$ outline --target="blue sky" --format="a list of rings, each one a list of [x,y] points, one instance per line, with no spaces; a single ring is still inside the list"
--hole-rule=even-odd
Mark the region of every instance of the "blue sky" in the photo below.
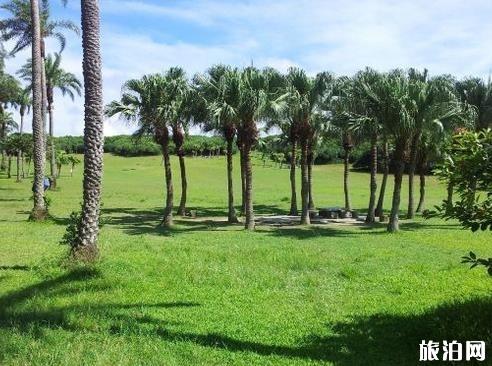
[[[383,71],[398,67],[427,67],[432,74],[450,73],[460,77],[472,75],[487,77],[492,67],[492,26],[489,18],[492,13],[492,0],[472,0],[397,1],[389,0],[333,0],[229,1],[207,0],[174,1],[140,0],[101,0],[104,94],[106,103],[118,97],[122,84],[125,80],[178,65],[184,67],[190,75],[204,70],[215,62],[244,66],[253,63],[259,67],[272,66],[284,70],[293,65],[303,67],[310,73],[327,70],[339,75],[349,75],[366,66],[370,66]],[[83,100],[78,98],[73,102],[58,95],[56,102],[56,135],[83,134]],[[81,77],[81,39],[69,34],[67,48],[63,55],[63,66]],[[66,18],[80,23],[80,1],[70,0],[67,8],[60,7],[58,0],[53,0],[53,18]],[[134,128],[116,119],[112,119],[105,122],[105,131],[108,135],[131,132]],[[7,70],[12,73],[28,58],[29,50],[7,61]],[[56,51],[58,46],[53,42],[48,42],[48,51]]]

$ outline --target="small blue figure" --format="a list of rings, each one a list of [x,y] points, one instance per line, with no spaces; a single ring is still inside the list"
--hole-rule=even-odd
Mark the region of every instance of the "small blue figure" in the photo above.
[[[44,191],[48,190],[51,186],[51,179],[47,177],[44,177],[43,182]]]

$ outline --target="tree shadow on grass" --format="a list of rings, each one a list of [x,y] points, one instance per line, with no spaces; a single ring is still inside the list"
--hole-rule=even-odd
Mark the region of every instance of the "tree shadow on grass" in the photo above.
[[[97,292],[99,287],[91,287],[91,283],[102,278],[97,270],[79,270],[8,293],[0,298],[0,328],[13,331],[17,338],[20,331],[42,340],[45,329],[61,329],[71,332],[93,332],[108,336],[146,335],[172,343],[182,342],[229,352],[252,353],[265,357],[274,356],[289,359],[302,359],[329,362],[342,366],[361,365],[418,365],[419,343],[423,340],[457,340],[461,342],[468,340],[483,340],[490,346],[492,339],[492,297],[479,298],[453,303],[447,303],[418,314],[405,315],[383,314],[351,318],[351,320],[326,324],[326,331],[321,334],[311,334],[289,344],[274,344],[266,339],[262,342],[234,337],[215,331],[209,333],[205,331],[196,332],[180,330],[180,323],[158,318],[147,313],[147,309],[184,309],[198,307],[199,303],[182,301],[145,304],[98,303],[87,302],[56,306],[56,297],[74,294],[68,290],[83,292]],[[96,319],[98,326],[94,329],[86,325],[94,322],[76,321],[87,317]],[[38,306],[44,299],[50,299],[49,306]]]

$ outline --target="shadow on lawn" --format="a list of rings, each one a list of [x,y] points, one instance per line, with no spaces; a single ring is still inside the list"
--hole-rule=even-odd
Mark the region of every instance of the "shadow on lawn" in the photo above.
[[[367,317],[354,317],[351,321],[326,324],[328,336],[315,334],[303,338],[292,345],[277,345],[269,343],[237,338],[215,332],[207,333],[184,332],[179,330],[180,322],[171,322],[145,314],[145,309],[160,308],[174,309],[200,307],[196,302],[173,302],[146,304],[93,303],[71,304],[63,306],[38,306],[44,298],[56,302],[56,297],[76,293],[100,291],[100,286],[94,286],[102,277],[97,270],[79,270],[0,296],[0,328],[18,333],[23,332],[42,340],[45,329],[61,329],[72,332],[90,332],[121,336],[136,334],[154,337],[173,343],[183,342],[230,352],[249,352],[264,356],[276,356],[292,359],[298,358],[332,362],[336,365],[414,365],[418,363],[419,343],[423,340],[457,340],[463,342],[467,340],[484,340],[489,348],[492,341],[492,297],[478,298],[456,303],[444,304],[417,315],[403,315],[379,314]],[[77,322],[88,317],[94,318],[94,322]],[[95,329],[85,324],[99,324]],[[196,319],[201,319],[201,314],[196,314]]]

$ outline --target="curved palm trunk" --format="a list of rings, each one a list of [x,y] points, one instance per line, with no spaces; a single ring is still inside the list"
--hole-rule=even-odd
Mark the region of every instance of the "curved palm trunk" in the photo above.
[[[291,194],[291,202],[289,215],[294,216],[298,215],[297,203],[296,182],[296,159],[297,143],[296,139],[291,142],[291,151],[290,172]]]
[[[164,163],[165,176],[166,188],[166,202],[162,220],[161,225],[165,227],[171,227],[173,224],[173,217],[172,213],[173,207],[173,197],[174,193],[173,190],[172,175],[170,159],[168,143],[168,132],[166,128],[163,131],[163,135],[161,139],[161,145]]]
[[[21,170],[22,153],[22,150],[19,148],[17,152],[17,160],[16,173],[17,177],[16,181],[20,183],[23,177],[23,166]],[[20,122],[19,131],[20,138],[22,138],[23,130],[23,115],[21,114]],[[22,170],[22,175],[21,177],[21,172]]]
[[[34,183],[33,187],[34,199],[34,206],[29,218],[35,221],[44,220],[48,215],[44,199],[44,189],[43,184],[45,164],[45,143],[42,114],[43,95],[42,88],[42,69],[41,46],[39,7],[38,0],[30,0],[31,9],[32,36],[32,79],[33,99],[32,104],[33,124],[32,128],[34,149],[33,153],[34,163]]]
[[[97,238],[98,240],[102,174],[103,172],[103,146],[104,142],[103,129],[103,104],[100,45],[100,27],[99,0],[81,0],[81,10],[83,61],[83,71],[85,96],[84,161],[83,200],[81,219],[78,230],[78,240],[72,248],[72,256],[83,261],[94,261],[98,256]]]
[[[314,200],[313,195],[313,188],[312,190],[313,183],[312,170],[314,162],[314,158],[313,153],[312,151],[308,151],[307,165],[308,173],[308,209],[310,210],[314,210],[315,208]],[[311,148],[308,149],[311,150]]]
[[[350,148],[345,147],[344,150],[345,151],[344,158],[344,189],[345,209],[347,210],[351,210],[351,205],[349,191],[349,168],[350,162],[349,164],[350,156]]]
[[[416,210],[416,212],[423,212],[425,208],[426,178],[425,174],[425,170],[426,164],[423,160],[420,164],[419,168],[420,182],[420,194],[418,206]]]
[[[383,179],[382,179],[380,191],[377,206],[375,211],[375,215],[379,217],[381,222],[384,217],[384,204],[385,192],[387,184],[389,173],[389,147],[387,142],[385,141],[383,145]]]
[[[410,219],[414,218],[415,214],[414,190],[415,173],[416,169],[418,148],[418,143],[420,139],[420,133],[417,133],[413,138],[411,147],[410,152],[410,160],[408,176],[409,184],[408,201],[407,218]]]
[[[394,188],[392,201],[392,205],[389,222],[387,228],[387,232],[395,232],[399,230],[399,213],[401,193],[401,188],[404,170],[405,165],[404,160],[404,146],[398,146],[398,144],[395,148],[395,165],[394,184]]]
[[[54,130],[53,104],[49,100],[48,103],[49,126],[50,148],[50,163],[51,185],[52,189],[56,188],[57,182],[58,172],[57,174],[56,155],[55,151]],[[53,92],[52,91],[48,91],[48,95]]]
[[[255,222],[253,204],[253,184],[252,169],[251,158],[250,154],[251,148],[250,146],[243,145],[244,153],[244,161],[245,183],[245,229],[250,230],[254,230],[255,226]]]
[[[177,215],[185,216],[186,212],[187,190],[187,186],[186,169],[184,156],[181,153],[179,156],[180,171],[181,181],[181,195],[180,204],[177,213]]]
[[[301,221],[301,225],[310,225],[309,208],[309,189],[308,166],[308,145],[306,140],[302,138],[301,143]]]
[[[368,211],[365,222],[368,223],[375,223],[375,209],[377,189],[377,135],[373,135],[371,143],[371,161],[370,184],[370,197],[369,202]]]
[[[233,182],[233,138],[227,138],[227,165],[228,199],[228,223],[237,223],[238,221],[235,210],[234,205]]]

